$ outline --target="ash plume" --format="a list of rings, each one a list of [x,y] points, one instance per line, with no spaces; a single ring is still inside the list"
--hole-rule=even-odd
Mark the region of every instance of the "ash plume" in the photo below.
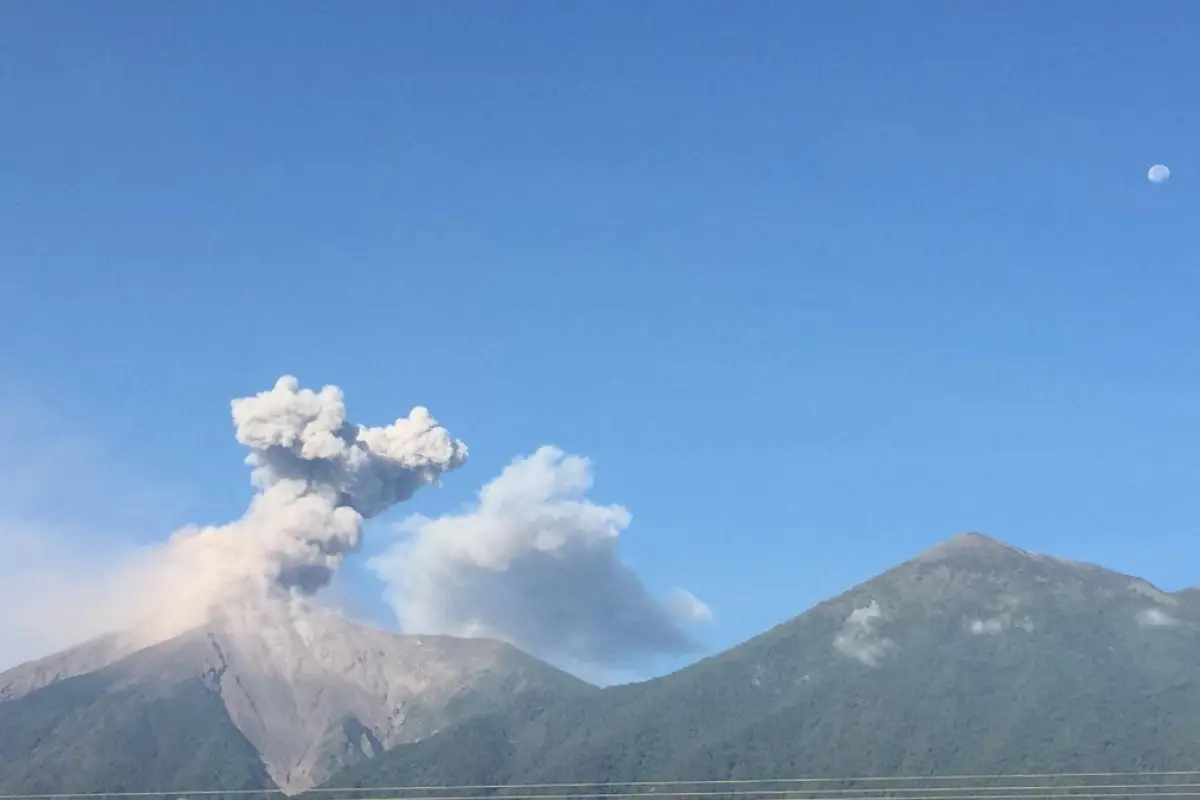
[[[663,598],[655,597],[617,551],[618,536],[631,524],[631,513],[620,505],[597,505],[585,497],[593,482],[588,461],[544,446],[528,457],[516,459],[480,491],[474,507],[434,519],[413,517],[401,526],[406,537],[370,563],[389,587],[387,595],[406,633],[436,633],[500,638],[569,669],[589,668],[624,669],[649,656],[688,654],[698,646],[683,624],[711,619],[708,607],[681,589]]]
[[[422,406],[387,427],[369,428],[347,423],[341,389],[327,385],[319,393],[299,389],[296,379],[285,375],[271,391],[232,402],[237,440],[252,450],[246,461],[254,468],[253,481],[259,492],[243,522],[258,533],[272,567],[269,573],[279,584],[311,593],[328,584],[342,557],[360,547],[362,522],[409,498],[421,487],[437,481],[441,474],[465,463],[467,446],[451,437]]]
[[[154,639],[203,623],[214,608],[266,595],[310,595],[328,585],[344,557],[360,548],[364,521],[409,498],[422,487],[466,462],[467,449],[420,406],[386,427],[365,427],[347,421],[341,389],[329,385],[316,392],[300,388],[296,378],[284,375],[270,391],[231,402],[237,441],[251,449],[247,458],[256,492],[244,517],[225,525],[183,529],[164,546],[147,552],[133,568],[144,596],[153,599],[154,616],[138,625]]]

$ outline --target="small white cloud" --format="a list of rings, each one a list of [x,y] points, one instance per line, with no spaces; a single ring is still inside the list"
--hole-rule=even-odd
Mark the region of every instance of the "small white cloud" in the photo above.
[[[999,634],[1008,628],[1010,624],[1009,616],[1005,614],[985,619],[975,619],[970,624],[969,629],[973,634],[982,635],[988,635]]]
[[[1178,619],[1157,608],[1148,608],[1137,613],[1136,618],[1139,625],[1143,627],[1173,627],[1181,624]]]
[[[1027,616],[1016,620],[1011,613],[1005,612],[988,618],[975,618],[968,623],[968,630],[974,635],[996,635],[1014,628],[1028,632],[1035,630],[1035,625],[1031,618]]]
[[[840,631],[835,635],[833,643],[836,650],[844,655],[853,658],[870,667],[877,667],[883,656],[896,647],[895,642],[878,634],[878,624],[883,618],[883,612],[876,601],[872,600],[868,606],[855,608],[847,618]]]
[[[997,598],[991,605],[994,612],[991,616],[977,617],[966,622],[966,627],[969,632],[975,635],[997,635],[1014,628],[1029,632],[1034,630],[1035,626],[1031,618],[1027,615],[1017,619],[1016,610],[1020,604],[1020,599],[1008,593]]]

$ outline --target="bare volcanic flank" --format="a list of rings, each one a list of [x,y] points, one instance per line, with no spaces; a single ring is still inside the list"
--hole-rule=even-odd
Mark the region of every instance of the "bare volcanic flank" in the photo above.
[[[299,602],[268,602],[224,608],[209,624],[163,643],[125,653],[119,637],[112,637],[0,674],[0,729],[12,705],[51,693],[75,676],[87,677],[109,693],[129,693],[167,700],[178,687],[198,682],[218,701],[231,723],[256,751],[270,780],[289,794],[307,789],[335,772],[398,744],[416,741],[475,714],[497,712],[525,692],[584,693],[593,688],[509,646],[493,640],[432,636],[402,636],[354,624],[329,611]],[[10,788],[0,766],[0,787]],[[86,742],[64,742],[73,748]]]

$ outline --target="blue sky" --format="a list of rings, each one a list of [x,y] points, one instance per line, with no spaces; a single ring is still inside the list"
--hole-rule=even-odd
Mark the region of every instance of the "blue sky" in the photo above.
[[[683,585],[711,605],[715,619],[699,633],[713,650],[737,642],[961,530],[981,530],[1021,546],[1122,568],[1173,589],[1200,582],[1198,520],[1200,230],[1194,162],[1200,123],[1194,92],[1200,7],[1187,2],[817,3],[606,2],[105,4],[7,3],[0,12],[0,362],[8,405],[41,409],[104,455],[71,475],[94,500],[51,493],[30,512],[79,524],[104,506],[105,529],[152,539],[181,524],[236,518],[248,498],[247,474],[229,424],[228,400],[268,388],[281,373],[343,387],[354,420],[381,425],[421,403],[471,446],[471,463],[404,509],[432,515],[459,507],[510,460],[548,442],[593,460],[596,500],[624,504],[634,515],[621,549],[657,592]],[[1144,175],[1156,161],[1172,166],[1172,181],[1153,186]],[[18,473],[26,455],[10,448],[4,470]],[[375,596],[360,561],[349,574]],[[102,488],[119,473],[124,494]]]

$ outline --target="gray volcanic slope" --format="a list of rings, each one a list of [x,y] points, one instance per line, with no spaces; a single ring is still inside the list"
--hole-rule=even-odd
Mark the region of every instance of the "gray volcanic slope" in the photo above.
[[[1090,565],[1029,553],[977,534],[966,533],[732,649],[663,678],[546,704],[525,704],[469,721],[351,768],[331,780],[329,786],[360,786],[795,777],[1197,769],[1200,764],[1200,592],[1163,593],[1141,580]]]
[[[357,625],[324,610],[271,604],[231,610],[208,627],[141,650],[120,637],[109,637],[0,675],[0,792],[140,791],[279,787],[290,793],[306,789],[337,771],[399,744],[413,742],[474,715],[502,712],[527,694],[563,696],[599,691],[505,644],[489,640],[401,636]]]

